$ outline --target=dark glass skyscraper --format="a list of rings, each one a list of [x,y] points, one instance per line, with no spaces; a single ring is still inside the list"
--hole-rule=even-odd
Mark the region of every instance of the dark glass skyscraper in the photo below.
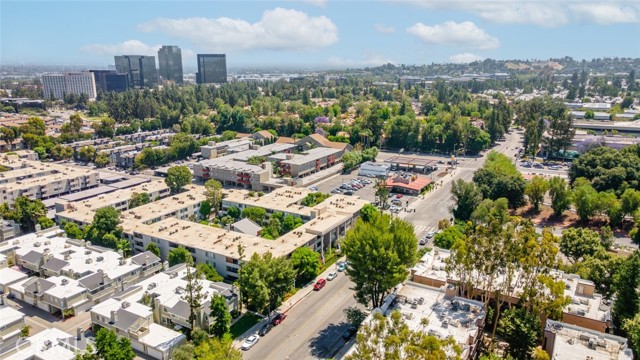
[[[148,87],[155,86],[158,82],[158,73],[156,69],[155,60],[155,56],[127,55],[120,56],[115,56],[115,62],[117,73],[124,73],[128,75],[129,85],[135,87]]]
[[[97,90],[105,92],[114,91],[119,92],[128,90],[128,74],[119,74],[114,70],[89,70],[94,74],[96,86]]]
[[[224,83],[227,81],[226,54],[198,54],[197,57],[198,67],[198,71],[196,74],[196,81],[198,84],[217,83]]]
[[[159,74],[163,81],[172,81],[176,83],[183,83],[183,72],[181,50],[178,46],[167,46],[165,45],[160,48],[158,52]]]

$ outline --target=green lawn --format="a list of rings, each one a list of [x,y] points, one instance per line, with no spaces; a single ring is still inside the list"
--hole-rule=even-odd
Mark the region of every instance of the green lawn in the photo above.
[[[260,321],[261,321],[261,318],[251,313],[245,313],[238,321],[231,326],[230,331],[232,338],[236,338],[243,334],[252,327]]]
[[[337,261],[341,255],[342,254],[338,254],[335,250],[329,254],[325,253],[325,263],[321,268],[319,273],[323,272]]]

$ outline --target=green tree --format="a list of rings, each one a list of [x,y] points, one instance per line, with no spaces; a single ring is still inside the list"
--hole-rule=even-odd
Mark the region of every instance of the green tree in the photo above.
[[[212,209],[215,214],[219,211],[221,204],[223,195],[222,190],[222,184],[218,181],[214,179],[210,179],[205,182],[205,194],[206,198]]]
[[[539,317],[535,314],[529,312],[525,309],[517,309],[513,308],[505,311],[500,319],[499,323],[498,332],[509,345],[508,352],[515,359],[532,359],[532,354],[533,350],[538,343],[541,333],[541,326]]]
[[[640,191],[633,189],[626,189],[620,198],[621,205],[622,209],[621,208],[622,212],[625,216],[634,214],[640,207]]]
[[[172,359],[175,360],[195,360],[195,348],[194,344],[189,342],[186,342],[181,345],[173,350],[172,355]]]
[[[83,231],[79,228],[77,224],[70,222],[68,222],[64,224],[64,230],[67,237],[74,239],[81,239],[85,236],[84,235]]]
[[[219,275],[214,267],[209,264],[205,263],[198,263],[196,266],[198,273],[204,275],[207,280],[214,282],[219,282],[223,281],[223,277]]]
[[[212,208],[209,202],[210,201],[204,200],[200,205],[199,211],[200,215],[204,218],[209,218],[207,217],[211,214]],[[206,222],[207,222],[207,220],[203,220]]]
[[[240,210],[236,207],[234,206],[230,206],[232,207],[227,208],[226,212],[228,216],[232,217],[233,219],[237,219],[239,218],[241,214]]]
[[[151,242],[146,246],[146,250],[149,251],[155,255],[159,257],[161,256],[161,253],[160,249],[156,243]]]
[[[200,360],[242,360],[242,353],[237,349],[233,347],[231,338],[225,337],[221,339],[215,338],[210,338],[198,345],[194,350],[195,359]]]
[[[360,211],[360,216],[363,220],[363,221],[367,222],[371,221],[374,217],[379,215],[380,211],[374,206],[371,204],[365,204]]]
[[[140,193],[135,192],[131,194],[131,197],[129,201],[129,207],[127,208],[131,209],[147,204],[151,202],[150,196],[149,194],[144,192]]]
[[[535,213],[539,212],[540,208],[540,204],[543,202],[544,196],[549,188],[549,184],[543,177],[539,176],[535,176],[530,180],[528,181],[525,190],[525,194],[528,197],[529,201],[533,206]]]
[[[297,278],[304,282],[305,281],[309,281],[317,275],[321,267],[320,255],[307,246],[303,246],[295,250],[290,257],[291,263],[297,274]]]
[[[266,216],[266,210],[262,208],[254,207],[248,207],[242,210],[242,217],[244,218],[248,218],[257,224],[262,225]]]
[[[105,328],[101,328],[96,332],[95,341],[96,350],[95,354],[98,359],[111,360],[133,360],[136,356],[131,346],[130,340],[126,337],[118,337],[114,331]]]
[[[196,321],[198,318],[198,314],[200,311],[206,294],[203,290],[202,282],[199,280],[200,274],[197,273],[197,270],[191,267],[192,264],[188,264],[186,268],[187,271],[186,276],[186,282],[185,291],[181,299],[189,304],[190,311],[188,320],[190,329],[187,334],[191,339],[191,334],[196,328]]]
[[[597,207],[598,197],[598,193],[587,181],[581,182],[576,182],[573,192],[573,198],[577,213],[581,220],[586,222],[589,218],[595,214]]]
[[[566,256],[574,263],[587,257],[595,255],[599,251],[604,250],[600,234],[587,228],[578,228],[574,227],[563,230],[560,242],[560,249],[565,256]]]
[[[92,146],[88,145],[90,146],[85,146],[79,149],[77,155],[77,156],[80,161],[87,162],[93,162],[96,156],[96,149]]]
[[[640,312],[640,295],[638,291],[640,284],[640,252],[636,251],[633,254],[623,261],[614,277],[614,287],[616,290],[616,297],[613,306],[613,315],[614,325],[619,328],[628,320],[633,318]]]
[[[460,240],[465,236],[463,230],[462,232],[460,226],[455,225],[451,226],[436,234],[434,238],[434,245],[440,248],[446,249],[450,249],[456,242]]]
[[[496,222],[501,225],[506,223],[509,219],[508,202],[507,198],[500,198],[496,200],[487,199],[483,200],[473,211],[471,215],[471,220],[475,223],[492,224],[490,223]]]
[[[166,185],[170,188],[173,193],[177,193],[186,185],[190,184],[192,181],[192,176],[190,171],[187,166],[175,166],[168,169],[167,174],[165,181]]]
[[[378,312],[374,312],[372,321],[362,326],[356,338],[355,349],[353,353],[344,358],[348,360],[373,359],[400,359],[415,360],[419,359],[434,360],[458,359],[462,351],[460,347],[452,337],[441,339],[420,330],[411,330],[405,322],[399,311],[393,311],[387,318]]]
[[[229,333],[230,328],[230,324],[232,319],[228,309],[227,303],[225,297],[219,294],[214,294],[210,302],[210,319],[214,319],[213,323],[210,327],[210,333],[218,338],[222,338],[225,334]]]
[[[292,288],[296,273],[289,260],[281,257],[276,258],[270,253],[266,253],[261,256],[256,253],[254,253],[249,261],[243,264],[238,273],[239,277],[238,282],[241,290],[243,302],[256,311],[269,314],[281,304],[285,296]]]
[[[97,154],[94,161],[95,165],[99,168],[101,168],[105,167],[110,164],[110,160],[108,155],[106,153],[102,152],[101,152]]]
[[[454,217],[463,221],[469,220],[474,210],[478,207],[482,200],[482,194],[479,188],[473,182],[466,182],[462,179],[458,179],[452,183],[451,191],[455,203],[455,207],[453,210]]]
[[[563,178],[555,176],[549,180],[549,192],[552,202],[552,208],[554,212],[554,215],[558,217],[562,215],[564,211],[568,210],[572,201],[572,194],[566,182]]]
[[[169,266],[171,267],[175,265],[184,263],[190,266],[193,266],[194,262],[193,258],[190,252],[185,248],[180,246],[169,251],[168,258]]]
[[[46,209],[44,205],[41,200],[37,199],[30,199],[24,196],[18,196],[14,202],[14,208],[19,216],[18,220],[20,223],[22,228],[31,231],[35,230],[35,225],[41,217],[46,216]]]
[[[390,289],[406,279],[409,270],[415,263],[417,259],[417,241],[412,225],[405,221],[382,214],[367,222],[358,219],[354,227],[348,231],[342,243],[342,248],[350,263],[347,274],[355,284],[356,297],[360,303],[367,305],[372,304],[374,308],[379,307]]]
[[[45,216],[38,218],[38,221],[39,226],[40,224],[41,229],[47,229],[52,227],[56,225],[55,224],[54,221],[50,219]]]
[[[92,227],[96,229],[101,235],[117,232],[120,222],[120,212],[113,207],[109,206],[110,207],[99,208],[95,213],[93,218]]]
[[[383,209],[383,210],[387,208],[388,198],[388,194],[390,193],[390,189],[386,187],[386,181],[383,179],[379,179],[376,181],[375,188],[376,190],[375,195],[377,202],[381,209]]]
[[[634,317],[630,319],[626,319],[623,323],[623,327],[622,328],[625,332],[631,344],[631,346],[635,354],[640,354],[640,313],[636,313]]]

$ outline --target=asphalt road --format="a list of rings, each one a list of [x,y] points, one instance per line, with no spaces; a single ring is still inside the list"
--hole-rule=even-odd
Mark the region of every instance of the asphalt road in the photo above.
[[[275,327],[252,348],[243,354],[243,360],[274,360],[293,359],[297,360],[325,358],[332,358],[346,342],[342,338],[343,331],[349,327],[343,309],[356,305],[356,301],[350,288],[353,284],[344,273],[338,273],[338,277],[332,281],[328,281],[325,287],[319,291],[314,291],[288,311],[287,318],[279,325]]]
[[[510,134],[507,133],[505,141],[500,142],[481,157],[458,158],[459,163],[456,168],[447,172],[446,175],[442,176],[444,169],[439,170],[433,175],[433,179],[438,185],[442,180],[442,185],[439,185],[436,189],[425,195],[424,199],[417,200],[410,208],[415,209],[415,212],[400,212],[398,216],[412,223],[416,229],[417,236],[420,237],[425,233],[436,228],[439,220],[451,218],[451,208],[453,204],[453,200],[450,191],[452,182],[459,179],[467,181],[471,181],[475,170],[482,167],[487,153],[492,150],[502,153],[515,160],[516,148],[522,145],[522,134],[514,131]]]

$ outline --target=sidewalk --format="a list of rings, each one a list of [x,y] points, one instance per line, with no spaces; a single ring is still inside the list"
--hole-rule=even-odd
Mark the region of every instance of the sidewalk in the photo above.
[[[330,266],[313,280],[304,285],[304,286],[277,308],[277,312],[283,313],[287,313],[288,311],[313,292],[313,286],[318,278],[326,278],[327,274],[336,270],[338,263],[347,259],[343,256]],[[267,322],[268,318],[265,318],[237,338],[233,342],[233,346],[240,346],[243,341],[249,336],[258,332],[263,325]]]

